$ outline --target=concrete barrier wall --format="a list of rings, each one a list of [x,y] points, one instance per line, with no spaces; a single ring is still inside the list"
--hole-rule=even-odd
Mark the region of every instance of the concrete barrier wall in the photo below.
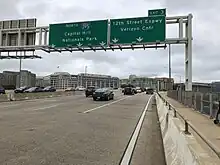
[[[0,102],[15,101],[25,100],[34,99],[38,99],[54,97],[65,96],[75,95],[75,92],[72,91],[70,92],[56,91],[58,92],[47,92],[31,93],[20,93],[8,92],[7,94],[1,95],[0,96]],[[83,94],[82,91],[81,94]]]
[[[168,109],[158,95],[156,95],[157,107],[158,113],[161,129],[162,136],[163,138],[164,148],[166,157],[167,165],[208,165],[213,164],[210,160],[208,154],[200,145],[197,141],[193,134],[188,135],[184,133],[184,125],[182,121],[178,118],[173,117],[173,111],[169,110]]]

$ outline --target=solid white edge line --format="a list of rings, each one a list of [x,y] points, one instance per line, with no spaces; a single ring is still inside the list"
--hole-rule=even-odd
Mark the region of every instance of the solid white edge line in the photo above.
[[[149,99],[145,107],[143,112],[142,113],[141,118],[139,120],[134,132],[130,141],[127,148],[126,149],[125,153],[120,164],[121,165],[129,165],[131,157],[132,157],[133,150],[134,150],[137,139],[138,139],[139,133],[141,129],[142,124],[144,120],[145,115],[149,105],[150,101],[154,95],[152,95]]]
[[[103,107],[108,106],[110,105],[118,102],[126,99],[127,98],[132,97],[130,96],[126,96],[128,97],[124,97],[118,100],[105,104],[91,109],[85,111],[82,113],[88,113],[95,110],[99,109]]]

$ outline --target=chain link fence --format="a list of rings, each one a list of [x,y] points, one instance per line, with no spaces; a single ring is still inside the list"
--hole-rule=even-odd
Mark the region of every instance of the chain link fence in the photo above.
[[[204,114],[208,115],[211,119],[216,117],[217,112],[218,110],[220,97],[220,93],[209,93],[193,92],[181,91],[173,90],[172,90],[167,92],[168,97],[172,98],[178,101],[184,105],[197,111],[203,114]]]

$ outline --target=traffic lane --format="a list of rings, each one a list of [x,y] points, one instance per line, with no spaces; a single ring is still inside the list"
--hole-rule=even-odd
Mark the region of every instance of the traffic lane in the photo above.
[[[10,102],[0,103],[0,113],[3,110],[12,110],[23,109],[25,107],[37,107],[43,105],[50,105],[63,103],[71,101],[73,99],[86,99],[85,95],[83,91],[77,91],[77,94],[73,94],[72,96],[65,96],[49,98],[40,99],[28,100],[24,101],[20,101]],[[123,95],[122,93],[118,92],[114,92],[115,96],[115,98],[117,98]],[[90,96],[89,98],[91,98]]]
[[[68,142],[68,145],[72,143],[72,148],[76,148],[75,152],[68,156],[68,154],[64,159],[66,160],[66,164],[70,164],[74,162],[74,164],[93,164],[97,165],[110,164],[119,164],[121,158],[125,149],[134,130],[140,116],[149,98],[149,97],[145,95],[133,96],[121,101],[101,108],[82,115],[84,122],[80,123],[81,130],[75,133],[75,140],[70,136],[66,137],[62,140]],[[71,128],[71,126],[68,127]]]
[[[152,99],[151,103],[147,110],[143,124],[135,147],[131,161],[131,165],[166,165],[166,163],[163,145],[162,134],[161,136],[160,125],[156,107],[156,102],[152,101],[154,100]]]
[[[72,108],[78,105],[88,105],[86,104],[102,105],[106,103],[107,102],[98,102],[94,104],[92,97],[90,97],[86,98],[83,93],[83,95],[73,96],[66,96],[54,98],[46,99],[35,100],[31,100],[23,102],[15,103],[16,104],[10,103],[4,104],[0,104],[1,109],[0,110],[0,116],[3,115],[9,115],[11,111],[11,113],[12,115],[18,113],[20,113],[20,111],[25,111],[30,112],[38,110],[53,109],[51,108],[57,107],[63,105],[67,105],[67,107],[70,103],[72,106]],[[124,97],[124,95],[116,93],[115,94],[114,100]],[[81,101],[86,101],[82,103]],[[112,101],[113,100],[109,101],[112,102]]]
[[[141,113],[147,101],[148,97],[141,95],[143,96],[133,96],[109,106],[104,107],[88,113],[76,113],[73,111],[68,111],[69,107],[65,108],[65,106],[61,107],[63,111],[55,110],[59,108],[53,108],[55,113],[40,113],[37,115],[27,115],[23,118],[15,125],[11,125],[10,121],[6,124],[0,124],[1,131],[0,138],[1,147],[0,152],[0,164],[18,164],[22,162],[23,165],[36,164],[34,165],[43,164],[51,165],[58,164],[92,164],[96,165],[111,164],[118,164],[125,148]],[[82,108],[77,108],[77,111],[82,111]],[[19,129],[16,125],[20,125]]]
[[[67,98],[71,98],[74,97],[79,98],[79,97],[83,98],[84,94],[83,92],[79,92],[76,94],[72,93],[74,94],[70,96],[61,96],[57,97],[45,98],[37,99],[23,100],[19,101],[5,102],[0,103],[0,107],[1,109],[9,107],[9,108],[11,107],[15,107],[20,105],[29,104],[34,104],[48,102],[59,101],[59,100],[63,101]]]
[[[94,102],[92,98],[86,98],[84,95],[82,98],[78,99],[71,99],[71,97],[68,97],[68,99],[63,98],[63,99],[60,98],[58,99],[64,102],[57,103],[53,103],[47,102],[47,104],[39,104],[35,106],[30,106],[28,103],[28,106],[22,106],[18,108],[13,107],[12,111],[8,109],[2,110],[0,112],[0,132],[5,132],[5,136],[13,134],[15,130],[20,131],[24,130],[28,130],[39,126],[39,123],[43,124],[47,123],[46,119],[51,120],[52,123],[58,119],[60,115],[61,117],[63,113],[69,114],[74,117],[77,113],[82,113],[90,109],[99,108],[104,106],[108,106],[112,104],[116,103],[121,100],[127,98],[127,96],[116,96],[114,100],[108,101],[95,101]]]

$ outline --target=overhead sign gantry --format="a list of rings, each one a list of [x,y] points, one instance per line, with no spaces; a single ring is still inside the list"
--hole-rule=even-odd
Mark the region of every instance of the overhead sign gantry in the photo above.
[[[92,51],[105,50],[103,51],[112,50],[134,49],[159,48],[165,48],[171,44],[185,44],[185,75],[186,91],[192,91],[192,14],[185,16],[166,17],[166,9],[155,9],[153,10],[148,10],[148,17],[124,18],[117,19],[88,21],[67,23],[51,24],[49,26],[41,27],[36,27],[36,19],[19,20],[11,21],[2,21],[0,24],[0,59],[35,58],[42,58],[34,54],[36,50],[42,50],[49,53],[53,52],[74,51]],[[166,38],[166,27],[170,24],[179,24],[179,33],[177,37],[173,38]],[[20,22],[24,21],[26,23],[21,26]],[[183,28],[185,24],[185,33],[183,33]],[[31,21],[35,23],[30,24]],[[27,55],[31,53],[31,55]]]

